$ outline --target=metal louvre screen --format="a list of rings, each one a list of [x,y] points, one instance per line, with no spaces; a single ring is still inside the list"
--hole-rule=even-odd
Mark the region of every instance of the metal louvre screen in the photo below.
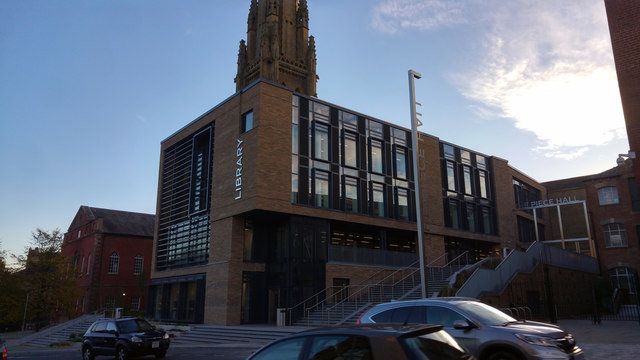
[[[213,155],[214,124],[201,130],[190,137],[166,149],[163,155],[163,170],[161,176],[161,185],[158,238],[156,265],[157,270],[165,270],[202,264],[208,261],[211,228],[209,207],[211,199],[211,167]]]

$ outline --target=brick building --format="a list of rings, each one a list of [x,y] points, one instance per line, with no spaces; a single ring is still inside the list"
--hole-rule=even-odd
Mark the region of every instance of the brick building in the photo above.
[[[637,292],[636,277],[640,264],[640,198],[636,190],[636,182],[630,160],[626,160],[616,167],[598,174],[560,180],[544,183],[550,197],[560,197],[575,196],[586,200],[590,234],[584,225],[584,215],[581,207],[564,209],[562,214],[564,228],[573,229],[570,237],[582,239],[591,235],[594,240],[601,273],[609,277],[613,286],[629,290],[632,294]],[[552,226],[552,231],[558,231],[558,226],[554,220]]]
[[[549,211],[525,209],[530,203],[547,199],[547,188],[510,166],[507,160],[483,154],[420,132],[417,146],[412,143],[411,130],[315,98],[315,50],[313,37],[308,37],[308,12],[305,0],[251,1],[246,44],[242,40],[238,57],[237,92],[162,142],[152,272],[147,315],[155,319],[223,324],[275,322],[276,309],[295,305],[324,289],[360,283],[382,268],[400,268],[418,261],[415,192],[419,175],[423,237],[426,260],[430,265],[442,265],[462,255],[475,261],[527,247],[537,239],[543,241],[549,232]],[[419,172],[414,175],[411,158],[418,148]],[[593,255],[589,249],[580,252]]]
[[[605,4],[613,52],[621,99],[625,120],[630,151],[623,158],[630,158],[635,179],[640,179],[640,20],[640,2],[636,1],[614,0],[605,0]],[[640,182],[636,182],[636,193],[640,193]]]
[[[64,236],[63,253],[71,259],[76,268],[78,280],[82,295],[78,300],[77,312],[88,313],[121,307],[132,313],[144,310],[146,305],[146,295],[151,266],[151,257],[153,242],[154,215],[81,206]]]

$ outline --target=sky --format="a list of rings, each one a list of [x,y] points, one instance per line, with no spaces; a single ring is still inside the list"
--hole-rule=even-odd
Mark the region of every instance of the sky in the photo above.
[[[22,255],[36,228],[66,231],[81,205],[155,214],[161,141],[235,93],[239,41],[245,39],[250,0],[27,0],[0,0],[0,250]],[[310,13],[310,33],[315,39],[317,52],[318,98],[406,128],[411,128],[407,73],[411,68],[423,76],[415,82],[422,132],[483,154],[506,159],[510,165],[540,182],[598,173],[615,166],[618,154],[629,151],[603,0],[307,0]]]

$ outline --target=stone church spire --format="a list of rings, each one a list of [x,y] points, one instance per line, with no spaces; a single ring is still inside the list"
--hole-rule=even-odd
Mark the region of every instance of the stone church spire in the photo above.
[[[238,72],[235,79],[236,91],[240,90],[259,78],[269,80],[291,88],[298,92],[312,96],[316,96],[316,83],[318,78],[316,74],[316,62],[315,41],[309,34],[309,14],[306,0],[251,0],[250,8],[247,23],[247,41],[241,40],[238,55]]]

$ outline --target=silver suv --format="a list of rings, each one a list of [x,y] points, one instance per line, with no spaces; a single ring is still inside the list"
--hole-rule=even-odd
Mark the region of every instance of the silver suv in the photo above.
[[[519,321],[495,308],[474,299],[464,298],[433,298],[407,301],[395,301],[374,306],[365,312],[357,323],[407,323],[439,324],[476,357],[481,360],[564,359],[584,359],[583,351],[577,346],[572,336],[557,326],[551,324],[529,321]]]

